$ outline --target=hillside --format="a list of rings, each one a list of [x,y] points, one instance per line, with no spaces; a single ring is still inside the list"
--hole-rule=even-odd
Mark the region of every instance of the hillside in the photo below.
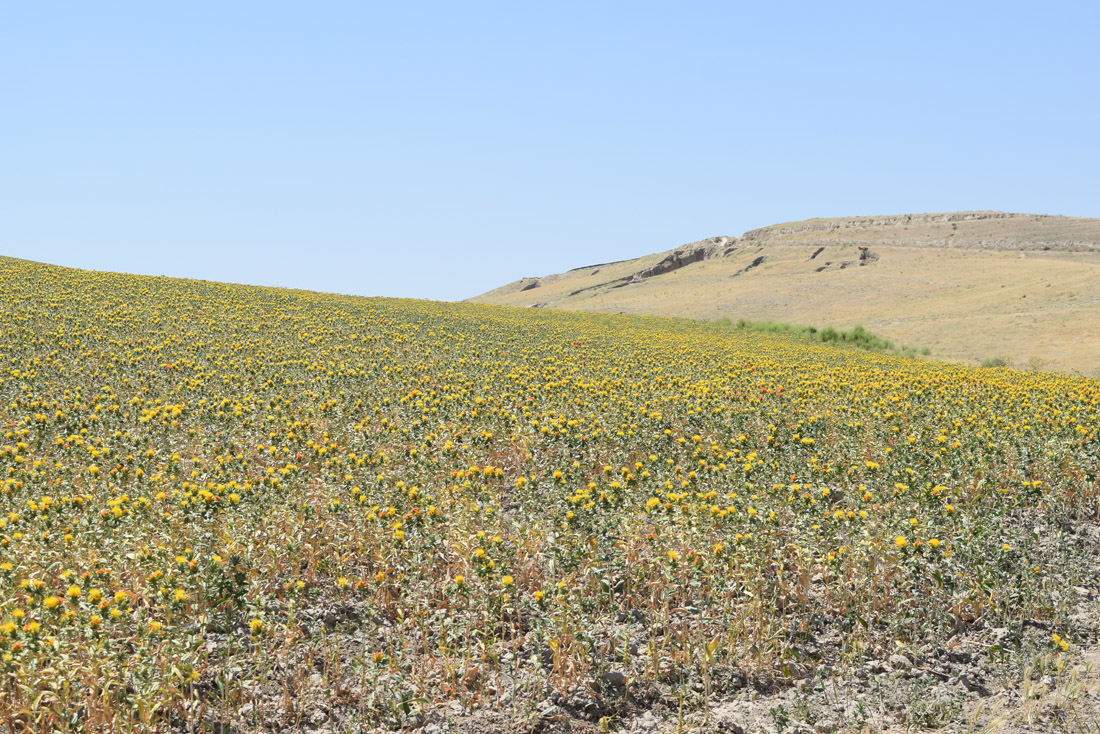
[[[712,732],[1091,731],[1100,713],[1098,484],[1100,381],[935,363],[674,319],[375,298],[77,270],[0,257],[0,423],[0,658],[8,685],[0,710],[8,732],[516,732],[557,734]]]
[[[899,344],[928,348],[940,358],[972,362],[1002,356],[1015,366],[1095,375],[1100,367],[1100,219],[990,212],[819,219],[774,225],[733,237],[716,237],[635,259],[578,268],[561,274],[522,279],[469,300],[473,302],[529,307],[668,315],[698,319],[767,320],[849,328],[858,324]]]

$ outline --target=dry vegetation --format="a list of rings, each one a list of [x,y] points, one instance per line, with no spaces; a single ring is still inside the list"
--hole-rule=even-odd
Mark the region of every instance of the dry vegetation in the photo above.
[[[812,220],[755,230],[739,238],[717,238],[656,255],[539,278],[528,278],[474,298],[472,302],[559,309],[681,316],[696,319],[764,320],[849,329],[859,324],[899,345],[928,349],[937,357],[972,363],[999,358],[1020,369],[1073,372],[1095,377],[1100,371],[1100,220],[977,212],[960,214]],[[635,278],[669,257],[699,251],[706,257],[656,275]]]
[[[349,297],[191,281],[85,272],[0,259],[0,406],[3,515],[0,520],[0,729],[8,731],[363,731],[418,727],[426,731],[884,731],[975,725],[1088,731],[1095,713],[1096,573],[1100,383],[1087,379],[915,361],[770,334],[661,319]]]

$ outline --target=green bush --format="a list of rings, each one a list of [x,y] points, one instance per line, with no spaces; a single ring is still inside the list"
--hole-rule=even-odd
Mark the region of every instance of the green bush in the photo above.
[[[751,321],[741,318],[734,325],[728,317],[722,317],[713,323],[724,328],[732,325],[738,329],[766,333],[785,333],[801,335],[818,342],[844,344],[879,352],[890,352],[915,358],[917,350],[910,348],[898,348],[891,342],[868,331],[859,324],[849,331],[839,330],[831,326],[820,330],[812,326],[798,325],[769,321]],[[927,349],[922,353],[929,354]]]

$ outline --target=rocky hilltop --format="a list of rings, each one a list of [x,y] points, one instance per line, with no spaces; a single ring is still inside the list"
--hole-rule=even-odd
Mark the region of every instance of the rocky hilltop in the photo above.
[[[919,246],[957,247],[1000,250],[1016,250],[1100,251],[1100,220],[1092,219],[986,211],[952,213],[817,219],[769,226],[747,232],[738,240],[742,243],[769,243],[778,242],[814,245],[850,242]]]
[[[986,211],[817,219],[775,225],[748,231],[739,237],[719,236],[684,244],[656,256],[660,260],[651,264],[644,258],[574,268],[565,274],[595,274],[612,266],[634,263],[639,266],[629,273],[572,291],[572,295],[602,287],[617,287],[666,274],[705,260],[735,256],[746,248],[784,246],[820,247],[849,245],[861,248],[857,258],[844,266],[864,265],[878,257],[870,250],[871,246],[960,248],[991,251],[1100,252],[1100,219],[1092,219]],[[506,292],[516,286],[522,291],[533,290],[562,276],[550,276],[542,278],[524,278],[499,290]],[[767,259],[762,259],[746,268],[756,267]]]

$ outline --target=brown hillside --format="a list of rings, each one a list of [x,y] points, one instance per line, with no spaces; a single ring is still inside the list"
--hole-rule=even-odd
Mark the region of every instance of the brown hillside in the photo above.
[[[819,219],[776,225],[748,232],[738,238],[716,237],[641,258],[580,268],[540,278],[524,278],[469,300],[475,302],[530,307],[669,315],[701,319],[768,320],[847,328],[859,324],[899,344],[929,348],[938,357],[968,361],[1004,356],[1016,367],[1078,372],[1090,375],[1100,374],[1100,219],[987,212]]]

